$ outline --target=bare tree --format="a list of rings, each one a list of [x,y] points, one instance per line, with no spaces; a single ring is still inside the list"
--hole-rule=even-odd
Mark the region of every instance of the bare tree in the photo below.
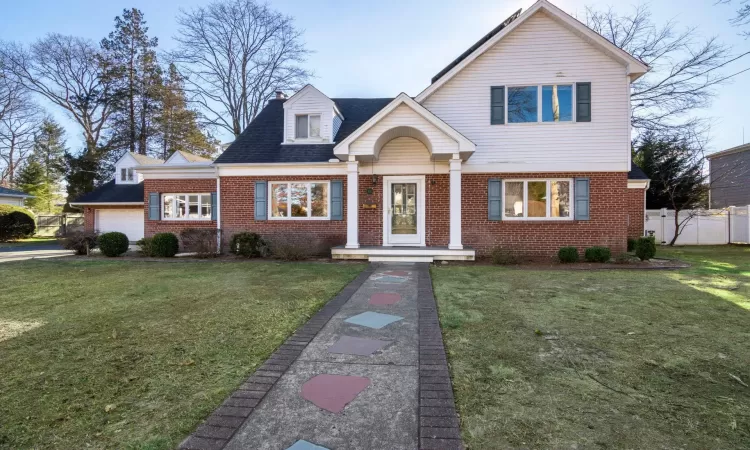
[[[730,20],[730,24],[737,27],[746,27],[750,26],[750,0],[741,0],[738,2],[738,7],[735,13],[735,16]],[[720,0],[716,3],[727,4],[733,4],[735,0]],[[747,38],[750,38],[750,30],[746,31],[742,31],[741,34]]]
[[[0,161],[3,165],[0,169],[0,184],[15,185],[18,170],[24,163],[33,150],[35,133],[42,119],[41,109],[31,99],[28,92],[19,92],[14,95],[8,107],[0,119]]]
[[[733,63],[748,55],[750,51],[733,55],[731,48],[721,43],[714,37],[701,40],[696,28],[679,29],[675,21],[669,21],[661,27],[653,23],[648,5],[636,6],[630,14],[621,15],[610,9],[600,11],[587,6],[585,20],[587,25],[618,47],[626,51],[650,66],[651,70],[632,85],[631,98],[633,112],[632,123],[639,135],[649,131],[661,134],[678,135],[692,139],[697,139],[708,130],[709,122],[691,115],[695,110],[708,107],[715,94],[714,88],[747,69],[726,73],[721,69],[726,69]]]
[[[0,45],[0,57],[7,63],[7,70],[29,90],[42,96],[54,104],[64,109],[81,126],[85,140],[87,153],[95,152],[112,110],[111,105],[111,80],[108,76],[108,64],[94,44],[82,38],[57,34],[50,34],[26,48],[10,43]]]
[[[238,136],[259,112],[276,90],[297,90],[303,85],[312,74],[300,66],[309,54],[302,41],[302,32],[294,27],[293,19],[270,9],[266,4],[259,4],[254,0],[219,0],[193,10],[182,10],[177,19],[180,29],[175,39],[180,47],[169,55],[186,79],[186,90],[197,104],[207,113],[210,124],[219,126]]]

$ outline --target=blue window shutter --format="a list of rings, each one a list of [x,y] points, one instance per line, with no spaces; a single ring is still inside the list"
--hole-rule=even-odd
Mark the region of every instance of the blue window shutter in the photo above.
[[[254,219],[262,221],[267,220],[267,200],[268,196],[267,189],[267,181],[256,181],[255,184]]]
[[[491,123],[492,125],[505,123],[505,87],[502,86],[498,87],[491,87]]]
[[[331,220],[343,220],[343,182],[340,180],[331,180]]]
[[[576,122],[591,122],[591,82],[583,82],[581,83],[576,83]]]
[[[491,221],[498,221],[502,220],[502,179],[493,178],[488,180],[488,219]]]
[[[160,193],[149,193],[149,220],[160,220]]]
[[[576,178],[574,182],[575,216],[575,220],[590,220],[590,180],[587,178]]]
[[[215,192],[211,194],[211,220],[217,220],[217,212],[218,208],[217,201],[217,193]]]

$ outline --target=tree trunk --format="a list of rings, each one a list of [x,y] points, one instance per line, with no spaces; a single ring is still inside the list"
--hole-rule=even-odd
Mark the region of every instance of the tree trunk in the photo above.
[[[136,125],[135,104],[135,91],[134,80],[135,76],[134,72],[135,58],[135,52],[134,45],[131,42],[129,72],[129,90],[128,94],[129,98],[129,119],[130,149],[131,152],[135,153],[136,134],[136,130],[135,123]]]
[[[674,223],[675,227],[675,231],[674,235],[672,239],[669,243],[668,245],[673,247],[675,243],[682,231],[680,228],[681,228],[679,224],[679,210],[675,210]],[[683,225],[682,229],[683,227],[684,229],[684,223]],[[687,223],[686,221],[685,224]]]

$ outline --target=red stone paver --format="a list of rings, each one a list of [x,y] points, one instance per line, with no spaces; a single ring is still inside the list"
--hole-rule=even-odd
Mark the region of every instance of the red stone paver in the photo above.
[[[322,374],[314,377],[303,384],[301,394],[303,398],[310,401],[320,408],[334,413],[338,413],[344,410],[345,406],[356,398],[358,394],[370,385],[370,379],[365,377]]]

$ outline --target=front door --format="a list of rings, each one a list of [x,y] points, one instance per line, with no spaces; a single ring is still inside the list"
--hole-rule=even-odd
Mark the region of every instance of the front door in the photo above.
[[[384,222],[384,245],[413,245],[417,246],[424,245],[424,178],[399,177],[385,177],[385,196],[386,204]]]

